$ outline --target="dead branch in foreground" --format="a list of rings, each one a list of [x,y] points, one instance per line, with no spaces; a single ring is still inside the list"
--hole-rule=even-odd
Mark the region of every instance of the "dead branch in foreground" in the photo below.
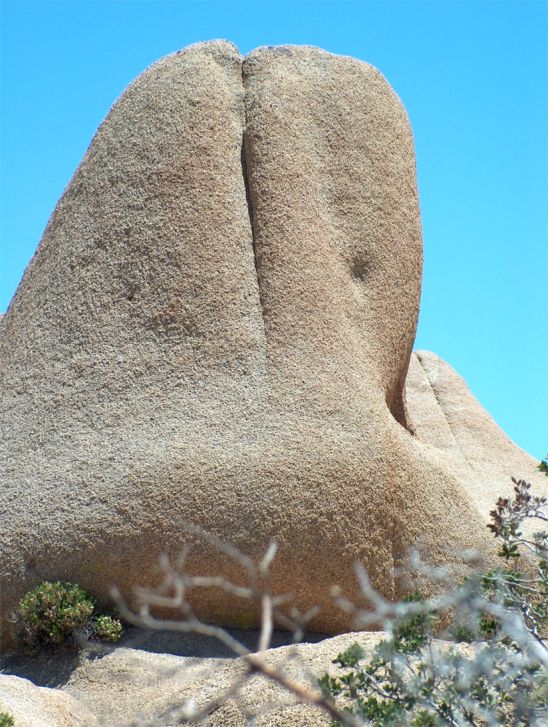
[[[200,537],[241,566],[247,574],[249,586],[238,586],[220,576],[191,576],[184,572],[190,549],[186,546],[173,567],[166,556],[159,559],[164,581],[154,590],[139,588],[134,591],[140,604],[137,612],[129,609],[117,588],[112,589],[112,596],[119,609],[121,617],[132,624],[146,629],[198,634],[216,639],[243,660],[247,668],[223,693],[198,709],[191,699],[179,711],[178,717],[193,722],[199,722],[236,694],[251,676],[259,674],[276,683],[300,701],[317,707],[345,727],[363,727],[362,721],[340,709],[319,690],[314,690],[290,678],[279,669],[270,667],[260,655],[270,647],[274,627],[278,626],[290,632],[294,644],[299,643],[303,637],[306,624],[317,612],[316,607],[303,614],[293,608],[286,614],[280,608],[292,598],[288,595],[275,596],[270,593],[270,568],[277,551],[277,544],[273,540],[258,564],[231,545],[193,525],[185,525],[185,529]],[[256,653],[250,650],[224,628],[205,622],[196,615],[189,602],[189,593],[197,587],[220,589],[231,595],[253,602],[260,610],[260,627]],[[155,607],[179,611],[180,619],[164,619],[155,617],[150,611]]]
[[[321,691],[292,679],[280,668],[270,667],[262,653],[271,646],[273,628],[277,625],[292,633],[295,644],[302,640],[306,624],[315,613],[315,608],[301,615],[295,608],[285,612],[292,597],[273,595],[270,589],[270,568],[277,551],[276,542],[272,543],[258,564],[232,546],[192,525],[186,529],[197,534],[244,569],[249,582],[246,586],[237,585],[220,576],[189,576],[184,568],[190,551],[185,548],[175,566],[162,558],[163,584],[156,590],[137,589],[139,607],[136,613],[126,606],[117,590],[112,592],[122,615],[129,622],[147,629],[199,634],[217,639],[242,660],[245,668],[222,695],[217,695],[199,709],[191,699],[177,712],[180,718],[195,722],[205,718],[238,692],[251,676],[259,674],[277,684],[298,700],[318,708],[344,727],[359,727],[371,723],[362,710],[358,716],[338,706],[334,698],[342,693],[349,705],[361,688],[380,707],[403,701],[410,695],[415,706],[439,717],[444,724],[498,725],[491,705],[465,695],[486,679],[491,679],[495,697],[506,704],[514,686],[528,680],[531,673],[548,668],[548,649],[534,622],[531,627],[524,618],[523,603],[514,599],[522,608],[508,607],[507,589],[525,586],[529,591],[529,580],[517,578],[513,570],[505,577],[503,572],[478,573],[459,583],[454,568],[448,565],[435,567],[424,562],[418,553],[410,554],[413,573],[427,576],[439,595],[392,603],[374,588],[363,566],[355,566],[361,604],[348,600],[339,588],[332,588],[333,601],[352,619],[353,627],[360,630],[374,626],[387,632],[388,639],[382,643],[384,651],[376,652],[375,663],[361,671],[352,649],[338,656],[334,663],[357,669],[358,680],[345,691],[344,682],[326,675],[319,680]],[[197,587],[220,589],[231,595],[254,603],[261,615],[257,651],[252,651],[226,629],[205,622],[196,615],[190,603],[190,592]],[[402,648],[402,632],[397,630],[410,619],[415,629],[438,613],[448,613],[452,610],[457,614],[475,647],[464,661],[459,651],[448,653],[447,646],[434,647],[432,632],[408,636],[412,639],[424,638],[425,652],[417,645],[410,649]],[[150,611],[156,607],[174,609],[181,617],[169,620],[156,617]],[[455,716],[448,714],[447,706],[456,696],[460,699]],[[462,554],[463,563],[477,563],[475,554]],[[387,690],[382,686],[398,677],[395,689]],[[486,640],[483,627],[495,630]],[[543,539],[539,553],[546,561]],[[507,590],[493,592],[493,584]],[[450,631],[445,633],[450,642],[455,642]],[[515,702],[518,712],[523,706]]]

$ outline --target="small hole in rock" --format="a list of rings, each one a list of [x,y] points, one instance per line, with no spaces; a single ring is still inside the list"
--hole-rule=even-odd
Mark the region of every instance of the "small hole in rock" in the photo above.
[[[351,267],[352,277],[357,280],[362,281],[366,279],[369,269],[368,263],[366,261],[359,259],[353,259]]]

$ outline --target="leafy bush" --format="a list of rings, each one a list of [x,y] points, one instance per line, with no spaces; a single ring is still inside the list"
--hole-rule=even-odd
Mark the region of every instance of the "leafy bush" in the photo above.
[[[548,648],[542,638],[548,626],[548,532],[539,532],[529,537],[523,536],[522,525],[527,520],[548,521],[546,498],[531,496],[529,483],[514,480],[514,498],[500,498],[491,514],[490,529],[501,542],[499,552],[501,567],[483,574],[472,576],[443,596],[426,600],[415,592],[395,607],[383,624],[390,635],[378,644],[370,659],[357,643],[333,660],[343,673],[339,676],[325,675],[318,681],[324,696],[343,709],[350,719],[331,724],[358,723],[384,726],[407,724],[416,727],[434,727],[445,725],[539,725],[548,723]],[[434,640],[435,624],[449,622],[451,626],[441,635],[446,641]]]
[[[538,641],[548,629],[548,531],[539,531],[528,537],[524,536],[521,529],[523,522],[528,519],[537,519],[548,523],[548,515],[544,511],[547,505],[547,497],[534,497],[530,492],[531,485],[522,480],[513,480],[515,498],[499,498],[494,509],[491,513],[492,522],[487,526],[501,542],[498,554],[504,563],[501,567],[485,574],[482,585],[484,592],[488,594],[491,600],[499,600],[508,608],[517,610],[521,615],[527,628]]]
[[[5,712],[0,712],[0,727],[14,727],[15,723],[14,717]]]
[[[90,619],[94,609],[94,603],[87,593],[76,584],[46,581],[40,584],[21,599],[18,611],[23,627],[23,638],[26,645],[33,647],[62,644],[70,638],[74,632],[84,627]]]
[[[89,624],[89,631],[90,638],[96,639],[102,641],[117,642],[121,637],[123,629],[120,621],[107,615],[98,615],[91,620]]]
[[[120,622],[103,615],[97,615],[92,619],[95,607],[95,603],[89,594],[76,584],[65,582],[52,582],[44,581],[24,596],[19,603],[18,614],[22,627],[23,642],[27,649],[34,651],[47,647],[60,645],[70,640],[76,632],[83,631],[93,638],[111,641],[116,641],[121,637],[122,629]]]

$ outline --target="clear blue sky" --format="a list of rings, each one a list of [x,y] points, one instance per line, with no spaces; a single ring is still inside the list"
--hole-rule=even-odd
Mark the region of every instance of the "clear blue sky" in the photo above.
[[[0,311],[5,310],[57,201],[112,102],[138,73],[160,56],[202,39],[229,38],[245,53],[262,44],[315,44],[335,53],[352,55],[375,64],[387,77],[407,107],[415,134],[424,235],[425,272],[417,347],[435,351],[456,368],[485,407],[516,442],[539,458],[548,450],[547,435],[547,6],[545,2],[279,2],[2,2],[1,212]]]

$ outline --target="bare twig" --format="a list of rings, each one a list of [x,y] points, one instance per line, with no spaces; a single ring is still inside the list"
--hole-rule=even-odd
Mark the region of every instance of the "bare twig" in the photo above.
[[[257,650],[264,653],[270,646],[275,623],[291,631],[296,642],[302,638],[306,624],[318,610],[313,608],[303,614],[292,608],[289,615],[279,609],[291,599],[288,595],[274,596],[269,591],[270,568],[277,551],[276,543],[272,542],[260,562],[256,564],[249,558],[230,545],[194,526],[185,525],[185,529],[204,538],[207,542],[239,564],[247,572],[249,584],[245,586],[236,585],[219,576],[190,576],[184,571],[189,552],[187,547],[178,559],[176,568],[171,566],[167,558],[162,558],[160,564],[164,579],[160,587],[154,591],[141,588],[135,590],[140,605],[137,611],[130,609],[117,589],[112,590],[112,597],[117,604],[121,615],[128,622],[146,629],[199,634],[216,639],[243,660],[247,668],[223,693],[199,709],[192,701],[183,706],[180,713],[183,718],[197,722],[216,709],[225,701],[235,694],[252,674],[257,673],[274,682],[290,693],[299,701],[307,703],[322,710],[345,727],[362,727],[363,722],[337,707],[322,693],[296,681],[279,669],[271,667],[260,653],[254,653],[226,629],[206,622],[196,616],[187,597],[193,588],[219,588],[241,599],[253,601],[257,606],[260,613],[260,631]],[[151,611],[155,606],[180,611],[181,619],[165,619],[154,616]]]
[[[361,597],[358,604],[346,597],[339,587],[331,593],[339,608],[352,617],[355,628],[380,627],[388,634],[382,648],[394,649],[384,671],[376,671],[383,658],[378,651],[376,665],[362,671],[363,682],[382,700],[403,705],[411,692],[413,705],[434,711],[443,722],[457,727],[463,725],[496,724],[492,705],[479,701],[472,688],[495,674],[502,696],[531,669],[548,668],[548,649],[536,626],[536,601],[545,594],[546,574],[543,562],[537,578],[512,571],[476,573],[457,586],[462,567],[429,565],[416,550],[410,556],[411,572],[437,585],[438,594],[424,600],[394,603],[385,598],[372,584],[364,567],[357,563],[355,570]],[[291,594],[276,595],[271,592],[270,571],[278,546],[273,540],[258,564],[234,547],[196,526],[185,524],[185,529],[200,538],[238,564],[247,576],[246,585],[237,585],[221,576],[191,576],[185,571],[190,549],[185,548],[174,566],[165,557],[160,564],[165,579],[156,591],[137,589],[139,607],[136,612],[127,607],[118,591],[112,592],[122,616],[131,623],[149,629],[201,634],[216,639],[241,659],[243,670],[227,689],[200,707],[190,700],[179,712],[186,720],[199,721],[237,694],[252,675],[257,674],[275,683],[298,700],[318,708],[345,727],[361,727],[365,723],[348,711],[340,709],[330,697],[330,676],[320,691],[290,677],[283,668],[270,666],[264,652],[270,648],[275,624],[291,632],[295,641],[299,641],[309,620],[316,614],[316,608],[302,613],[290,608]],[[431,633],[426,641],[427,657],[420,648],[402,654],[396,653],[402,638],[398,628],[406,619],[451,611],[459,613],[475,639],[482,639],[481,619],[494,620],[501,633],[487,642],[476,641],[473,658],[463,657],[461,652],[450,650],[448,654],[432,646]],[[194,588],[214,588],[254,604],[260,621],[257,652],[253,652],[226,629],[203,621],[192,609],[190,594]],[[491,528],[494,533],[535,556],[545,553],[543,534],[533,535],[534,541],[522,537],[516,527],[524,517],[548,519],[540,510],[546,501],[528,495],[528,485],[519,481],[516,485],[516,500],[500,499],[492,515],[495,523]],[[152,614],[153,608],[168,608],[179,613],[181,618],[163,619]],[[479,565],[477,554],[461,554],[462,564]],[[337,686],[340,692],[347,675]],[[407,692],[414,684],[417,691]]]

